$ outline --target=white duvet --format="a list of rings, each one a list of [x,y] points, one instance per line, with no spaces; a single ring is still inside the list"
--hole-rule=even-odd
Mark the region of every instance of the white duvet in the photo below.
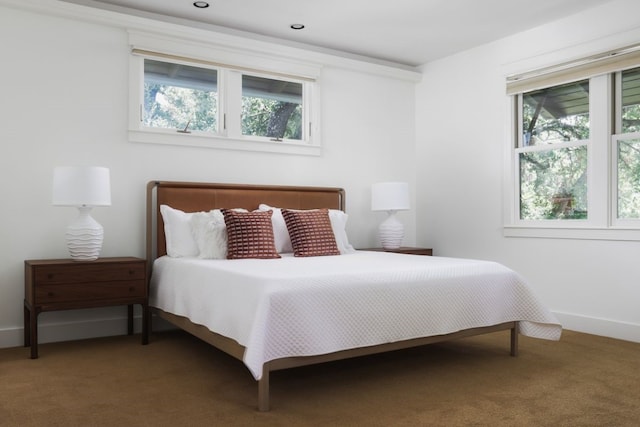
[[[300,258],[284,255],[279,259],[218,260],[162,257],[154,261],[149,304],[165,311],[188,318],[194,323],[206,326],[210,330],[233,339],[246,348],[243,360],[256,379],[261,379],[263,363],[283,357],[318,355],[342,350],[427,336],[446,334],[474,327],[488,326],[510,321],[518,321],[522,335],[554,340],[560,339],[561,327],[558,321],[533,294],[519,275],[498,263],[484,261],[375,252],[358,251],[348,255]]]

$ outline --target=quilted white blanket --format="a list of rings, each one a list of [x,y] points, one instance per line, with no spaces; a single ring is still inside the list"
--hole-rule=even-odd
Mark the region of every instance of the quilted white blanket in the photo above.
[[[263,363],[283,357],[318,355],[347,349],[454,332],[469,328],[487,326],[518,320],[522,335],[554,340],[560,339],[561,327],[557,320],[534,295],[519,275],[498,263],[474,260],[404,255],[391,253],[358,251],[349,255],[301,258],[284,255],[281,259],[213,260],[161,257],[154,262],[150,293],[150,304],[165,311],[188,318],[193,322],[234,340],[246,348],[243,360],[256,379],[261,379]]]

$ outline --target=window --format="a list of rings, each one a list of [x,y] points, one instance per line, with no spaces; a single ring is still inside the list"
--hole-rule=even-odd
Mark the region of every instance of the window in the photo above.
[[[620,89],[618,99],[616,103],[619,118],[616,124],[617,133],[613,137],[614,156],[615,161],[616,205],[615,216],[617,220],[640,220],[640,67],[618,73],[617,80]]]
[[[270,77],[245,73],[222,67],[211,68],[182,62],[143,57],[144,71],[144,90],[141,123],[143,128],[160,129],[187,134],[193,131],[214,136],[223,136],[275,142],[308,142],[305,124],[307,120],[304,81],[291,78]],[[219,103],[219,89],[228,98],[239,96],[241,100],[229,100],[226,111]],[[241,115],[240,126],[233,120],[225,121],[227,115],[232,116]],[[225,79],[221,76],[226,76],[226,84],[219,84]]]
[[[320,155],[320,111],[317,78],[321,69],[317,66],[273,57],[257,56],[253,53],[205,48],[200,43],[190,44],[185,41],[168,42],[146,34],[131,33],[130,39],[133,46],[130,65],[130,90],[129,137],[131,141],[177,145],[311,155]],[[164,45],[174,51],[182,49],[190,56],[163,53]],[[139,43],[151,46],[154,49],[134,47]],[[265,66],[264,70],[259,69],[260,64]]]
[[[634,138],[616,138],[617,148],[617,219],[640,219],[640,137]]]
[[[144,58],[144,106],[143,125],[147,127],[180,130],[187,133],[190,129],[206,132],[218,133],[218,113],[217,70],[160,61]]]
[[[254,76],[244,74],[242,78],[242,134],[271,138],[276,141],[286,139],[301,140],[303,135],[303,83]]]
[[[197,131],[218,134],[218,70],[199,67],[144,58],[144,101],[143,126],[152,128],[171,129],[183,133]],[[242,74],[242,88],[241,127],[243,136],[265,137],[272,141],[292,140],[301,141],[304,135],[303,92],[303,83],[293,81]]]
[[[621,81],[621,103],[620,107],[621,113],[621,133],[630,133],[640,131],[640,68],[628,70],[620,73]]]
[[[521,110],[518,115],[521,119],[521,132],[517,150],[519,167],[520,219],[527,220],[558,219],[586,219],[588,214],[587,197],[587,148],[590,132],[589,97],[589,81],[582,81],[529,92],[520,95],[518,104]]]
[[[634,240],[640,240],[640,45],[608,52],[578,61],[507,78],[507,94],[512,96],[512,138],[509,142],[511,150],[507,184],[511,186],[505,197],[505,236]]]

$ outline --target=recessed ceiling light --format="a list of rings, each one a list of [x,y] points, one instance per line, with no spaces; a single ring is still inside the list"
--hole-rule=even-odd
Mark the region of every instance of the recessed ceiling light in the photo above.
[[[306,27],[302,24],[291,24],[290,27],[291,29],[298,30],[304,29]]]
[[[209,7],[209,3],[205,1],[196,1],[192,4],[196,7],[199,8],[207,8]]]

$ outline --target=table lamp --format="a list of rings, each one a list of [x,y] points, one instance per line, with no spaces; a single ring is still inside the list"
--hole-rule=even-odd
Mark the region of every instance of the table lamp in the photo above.
[[[396,218],[396,212],[400,210],[407,210],[410,208],[408,183],[400,182],[385,182],[372,184],[372,201],[371,205],[373,211],[387,211],[388,217],[379,225],[379,236],[383,249],[395,249],[400,247],[404,236],[404,229],[403,224]]]
[[[52,202],[54,206],[74,206],[78,208],[79,214],[75,221],[69,225],[65,234],[69,252],[73,260],[82,261],[91,261],[97,259],[101,251],[103,240],[103,227],[91,217],[90,212],[93,207],[111,205],[110,184],[110,173],[108,168],[100,167],[56,167],[54,170],[53,181]]]

